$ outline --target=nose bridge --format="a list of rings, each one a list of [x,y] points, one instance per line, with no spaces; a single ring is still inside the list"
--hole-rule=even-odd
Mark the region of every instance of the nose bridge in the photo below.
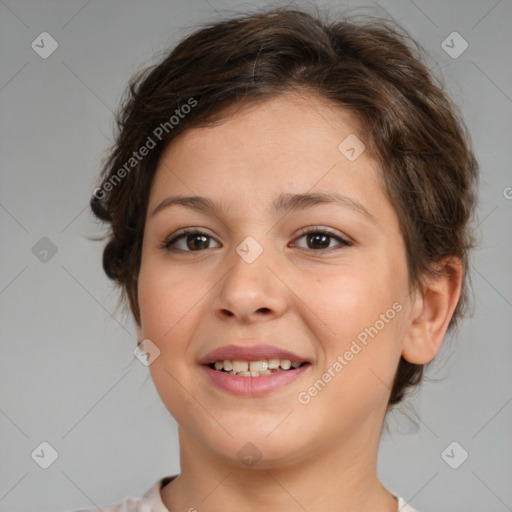
[[[216,313],[224,316],[234,316],[245,321],[258,318],[262,314],[274,316],[282,314],[286,304],[286,297],[282,285],[271,270],[276,261],[272,256],[270,247],[264,247],[264,235],[257,235],[261,243],[253,236],[246,236],[235,248],[229,259],[230,268],[225,277],[222,281],[216,295],[214,307]]]

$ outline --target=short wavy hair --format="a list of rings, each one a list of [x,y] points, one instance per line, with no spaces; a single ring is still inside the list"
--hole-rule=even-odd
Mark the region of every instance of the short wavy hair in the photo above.
[[[132,76],[117,112],[115,141],[105,157],[99,183],[90,202],[93,213],[110,226],[103,254],[103,266],[107,276],[121,286],[121,299],[127,299],[136,322],[140,324],[137,290],[145,220],[151,184],[162,152],[177,135],[190,128],[211,125],[229,115],[233,108],[251,101],[263,101],[293,90],[316,95],[354,114],[361,124],[367,151],[381,163],[383,186],[396,211],[405,243],[411,290],[422,285],[423,278],[436,270],[436,264],[447,257],[458,257],[462,261],[464,272],[461,296],[449,325],[450,331],[464,314],[468,301],[468,254],[474,243],[470,222],[475,209],[478,165],[471,148],[469,136],[458,110],[424,64],[421,47],[402,30],[388,22],[371,18],[360,20],[335,17],[288,8],[280,8],[242,15],[199,27],[164,56],[158,64],[150,65]],[[400,358],[388,406],[402,401],[406,390],[421,382],[424,365],[413,364]]]

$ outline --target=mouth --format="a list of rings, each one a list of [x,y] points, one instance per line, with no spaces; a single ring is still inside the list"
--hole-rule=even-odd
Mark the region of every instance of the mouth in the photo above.
[[[230,359],[217,360],[206,365],[213,370],[234,376],[243,377],[261,377],[266,375],[270,375],[283,372],[289,372],[310,364],[308,361],[292,361],[289,359],[279,359],[275,358],[251,361],[243,360],[228,360]]]
[[[231,394],[248,397],[265,395],[286,387],[309,372],[313,363],[298,355],[271,345],[250,345],[250,341],[243,345],[229,345],[215,349],[204,356],[199,362],[211,384],[218,389]]]

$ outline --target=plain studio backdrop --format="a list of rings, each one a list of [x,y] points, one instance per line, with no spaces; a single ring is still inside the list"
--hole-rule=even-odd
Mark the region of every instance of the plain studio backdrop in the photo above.
[[[101,268],[102,244],[86,238],[102,232],[87,208],[104,152],[112,141],[113,115],[130,75],[155,59],[156,53],[177,43],[199,22],[220,20],[238,12],[282,3],[242,2],[219,0],[134,1],[119,0],[27,1],[1,0],[0,7],[1,188],[0,193],[1,256],[0,273],[1,340],[0,423],[1,434],[0,503],[1,511],[56,511],[117,502],[128,496],[140,496],[156,479],[179,472],[177,426],[156,394],[148,369],[132,354],[137,341],[133,321],[116,308],[117,294]],[[490,1],[401,0],[360,3],[333,1],[316,3],[335,13],[372,14],[396,19],[431,55],[429,66],[441,77],[467,122],[481,166],[480,201],[478,211],[480,246],[473,256],[471,269],[475,300],[473,317],[463,321],[458,337],[448,339],[420,390],[386,421],[390,429],[383,434],[378,468],[383,483],[423,512],[500,512],[512,509],[512,342],[512,157],[512,70],[510,62],[512,7],[510,0]]]

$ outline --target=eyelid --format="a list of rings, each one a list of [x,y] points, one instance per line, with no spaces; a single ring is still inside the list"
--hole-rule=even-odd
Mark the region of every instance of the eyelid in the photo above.
[[[161,244],[161,248],[171,251],[184,252],[202,252],[200,251],[182,251],[184,250],[174,248],[171,244],[176,243],[177,239],[183,237],[187,235],[203,235],[216,241],[216,238],[206,230],[202,228],[196,227],[187,227],[179,230],[173,233],[169,236],[164,238]]]
[[[354,242],[347,236],[339,232],[327,227],[318,225],[308,226],[302,228],[298,231],[297,236],[300,236],[305,234],[314,233],[323,233],[332,236],[333,238],[337,238],[348,245],[354,244]]]
[[[335,246],[317,250],[311,249],[308,250],[314,253],[326,253],[338,250],[347,247],[353,246],[355,242],[348,237],[330,228],[323,226],[307,226],[300,229],[297,234],[294,238],[293,243],[297,240],[308,234],[317,233],[324,234],[338,241],[338,244]],[[304,248],[298,247],[304,249]]]
[[[161,245],[161,248],[171,251],[182,252],[204,252],[202,251],[185,251],[181,249],[177,249],[172,246],[178,239],[188,235],[203,235],[218,242],[215,237],[210,234],[207,230],[197,227],[187,227],[179,230],[164,239]],[[313,233],[319,233],[327,235],[339,241],[338,247],[349,246],[354,245],[354,242],[347,237],[331,229],[324,226],[307,226],[300,228],[294,237],[293,242],[305,235]],[[336,247],[316,250],[309,249],[314,252],[323,252],[335,250]]]

